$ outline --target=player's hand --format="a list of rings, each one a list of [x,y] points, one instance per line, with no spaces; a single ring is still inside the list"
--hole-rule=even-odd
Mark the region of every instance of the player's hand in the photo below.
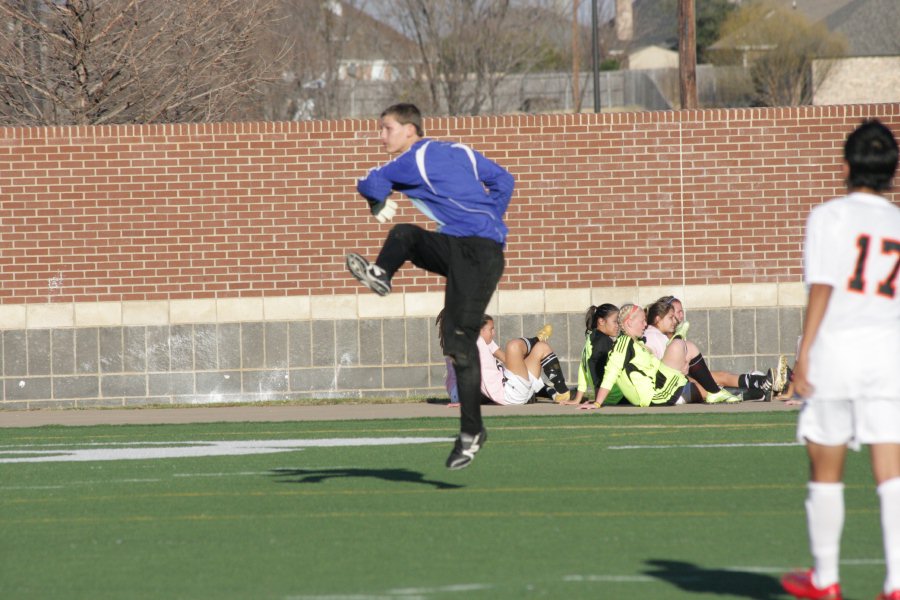
[[[809,398],[815,391],[814,387],[807,378],[808,368],[808,359],[805,357],[798,357],[794,368],[792,381],[795,393],[802,398]]]
[[[596,402],[590,402],[592,403],[582,404],[579,407],[580,410],[592,410],[599,409],[601,405]]]
[[[384,202],[375,204],[371,204],[370,208],[373,215],[378,222],[383,224],[392,220],[396,213],[398,205],[396,201],[389,199]]]

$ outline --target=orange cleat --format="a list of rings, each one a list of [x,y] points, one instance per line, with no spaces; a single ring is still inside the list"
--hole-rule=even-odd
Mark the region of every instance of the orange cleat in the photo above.
[[[840,584],[836,583],[824,588],[818,588],[812,581],[813,569],[803,572],[801,571],[789,573],[782,578],[781,583],[784,590],[795,597],[800,599],[821,600],[842,600],[842,595]]]

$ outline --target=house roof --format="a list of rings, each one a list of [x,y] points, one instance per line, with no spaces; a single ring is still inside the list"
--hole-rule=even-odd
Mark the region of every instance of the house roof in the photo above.
[[[810,22],[816,22],[825,19],[835,12],[852,3],[854,0],[769,0],[774,4],[795,10],[803,14]]]
[[[658,46],[671,49],[678,47],[678,37],[677,6],[675,2],[659,2],[659,0],[633,0],[633,17],[634,35],[633,44],[638,47],[651,46]]]
[[[900,35],[897,30],[900,25],[900,3],[896,0],[770,0],[777,4],[799,11],[812,22],[823,22],[830,31],[842,34],[848,41],[848,56],[896,55],[900,53]]]
[[[413,41],[389,25],[348,3],[337,0],[331,0],[326,6],[331,12],[334,17],[347,23],[348,36],[343,52],[344,60],[371,60],[394,59],[414,54],[416,47]]]
[[[843,34],[849,42],[848,56],[900,55],[900,34],[897,29],[900,25],[900,2],[896,0],[854,0],[829,15],[824,21],[829,29]]]
[[[829,31],[843,35],[848,43],[847,56],[900,55],[900,43],[897,28],[900,23],[900,2],[896,0],[769,0],[777,5],[800,12],[810,21],[823,23]],[[729,45],[726,40],[721,40],[712,47],[725,47]]]
[[[811,22],[823,22],[830,31],[840,33],[848,40],[848,56],[900,55],[900,0],[769,0],[775,4],[800,12]],[[671,48],[677,48],[677,3],[654,0],[634,0],[635,46],[655,45]],[[729,45],[721,40],[713,47],[721,47]]]

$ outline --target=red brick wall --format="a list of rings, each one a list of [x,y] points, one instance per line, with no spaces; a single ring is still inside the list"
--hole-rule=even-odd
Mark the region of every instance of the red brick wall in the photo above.
[[[355,180],[384,159],[374,121],[29,128],[0,128],[0,304],[355,293],[359,287],[345,272],[343,256],[350,249],[374,256],[388,228],[372,221],[365,202],[355,194]],[[547,115],[429,119],[425,125],[429,136],[460,139],[504,165],[517,177],[517,189],[507,217],[511,232],[502,289],[781,282],[799,281],[803,222],[810,206],[842,192],[839,152],[845,136],[863,117],[878,117],[900,133],[900,104],[879,105],[627,113],[592,115]],[[395,280],[395,290],[411,292],[442,290],[440,279],[407,267]],[[407,202],[397,219],[426,223]]]

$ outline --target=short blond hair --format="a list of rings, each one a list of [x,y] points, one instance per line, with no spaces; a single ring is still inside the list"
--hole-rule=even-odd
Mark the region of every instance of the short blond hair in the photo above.
[[[624,323],[633,315],[638,311],[644,311],[641,307],[633,303],[626,303],[621,306],[619,310],[618,323],[620,331],[624,331]]]

